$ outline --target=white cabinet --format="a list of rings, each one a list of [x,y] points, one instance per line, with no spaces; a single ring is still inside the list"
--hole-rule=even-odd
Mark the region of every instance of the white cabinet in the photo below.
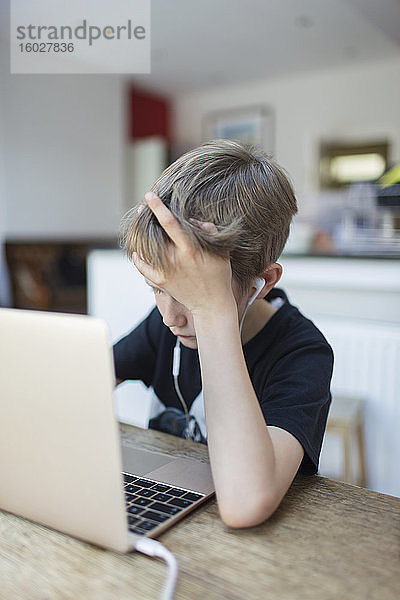
[[[400,261],[379,259],[309,258],[291,257],[285,254],[280,261],[285,271],[279,284],[288,294],[290,301],[294,304],[319,327],[333,347],[335,358],[332,392],[364,398],[366,455],[369,480],[368,484],[373,490],[400,496],[400,470],[397,463],[400,457],[400,373]],[[334,475],[340,460],[340,449],[328,435],[322,455],[320,472]]]

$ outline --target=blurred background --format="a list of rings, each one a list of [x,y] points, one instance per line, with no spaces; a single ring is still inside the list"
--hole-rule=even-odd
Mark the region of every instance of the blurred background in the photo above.
[[[118,247],[120,217],[141,199],[164,168],[183,152],[211,138],[224,137],[258,144],[273,155],[291,177],[300,207],[281,261],[285,269],[282,284],[292,301],[321,328],[335,350],[334,400],[321,462],[321,473],[400,497],[400,265],[400,4],[399,0],[204,0],[200,4],[183,0],[152,0],[152,71],[150,75],[11,75],[9,65],[9,5],[0,0],[0,306],[95,314],[108,320],[113,341],[134,326],[153,305],[152,295]],[[147,391],[138,383],[123,384],[115,397],[120,420],[146,426],[148,417]]]

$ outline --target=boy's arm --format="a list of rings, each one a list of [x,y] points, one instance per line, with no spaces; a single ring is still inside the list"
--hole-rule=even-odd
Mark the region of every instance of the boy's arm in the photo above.
[[[267,427],[249,376],[243,355],[236,312],[233,307],[226,307],[225,313],[203,313],[195,316],[195,321],[203,383],[209,452],[220,512],[225,523],[233,527],[248,527],[262,522],[275,511],[294,478],[304,454],[301,444],[289,433],[277,427]]]
[[[199,353],[205,404],[209,453],[220,513],[225,523],[233,527],[247,527],[259,524],[270,516],[276,509],[296,474],[304,453],[301,445],[292,435],[276,427],[267,427],[249,376],[243,354],[238,321],[238,310],[232,289],[229,257],[223,258],[196,251],[177,221],[160,199],[152,194],[146,196],[147,203],[172,241],[170,259],[171,268],[167,274],[158,273],[137,256],[133,256],[134,263],[143,275],[188,308],[193,314]]]
[[[158,310],[154,309],[131,331],[121,338],[113,345],[112,350],[114,365],[115,387],[127,380],[141,380],[148,387],[151,385],[155,366],[156,356],[154,349],[153,337],[159,329],[160,320]]]

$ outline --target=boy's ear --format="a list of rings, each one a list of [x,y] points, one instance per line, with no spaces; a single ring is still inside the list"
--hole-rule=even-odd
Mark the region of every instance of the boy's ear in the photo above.
[[[265,285],[261,293],[262,293],[261,298],[265,297],[270,291],[279,281],[281,277],[282,273],[282,266],[277,263],[273,263],[267,266],[261,275],[265,280]]]

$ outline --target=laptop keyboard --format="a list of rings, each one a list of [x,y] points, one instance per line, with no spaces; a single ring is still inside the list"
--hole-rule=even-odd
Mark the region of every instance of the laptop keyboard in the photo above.
[[[126,502],[129,530],[138,534],[143,534],[147,533],[158,526],[204,497],[205,496],[182,488],[175,487],[145,478],[123,473],[124,483],[124,490]]]

